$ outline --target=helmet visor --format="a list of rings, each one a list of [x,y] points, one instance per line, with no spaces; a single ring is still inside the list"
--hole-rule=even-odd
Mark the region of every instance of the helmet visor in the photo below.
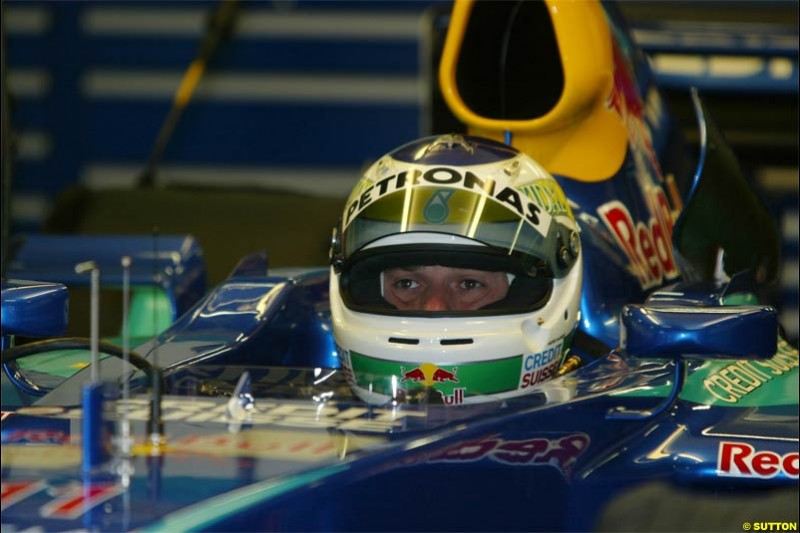
[[[418,185],[401,187],[391,192],[380,187],[384,180],[350,201],[343,223],[342,240],[342,259],[346,262],[358,251],[370,243],[387,236],[415,232],[439,233],[464,237],[488,245],[495,252],[515,257],[518,265],[526,274],[537,277],[562,277],[569,269],[572,257],[559,257],[559,252],[568,251],[571,237],[570,229],[549,213],[541,208],[539,203],[521,193],[519,189],[507,187],[498,190],[491,179],[480,181],[470,173],[465,173],[473,179],[464,187],[464,177],[459,187]],[[459,175],[455,170],[442,167],[438,172],[446,176]],[[411,183],[409,178],[400,181]]]

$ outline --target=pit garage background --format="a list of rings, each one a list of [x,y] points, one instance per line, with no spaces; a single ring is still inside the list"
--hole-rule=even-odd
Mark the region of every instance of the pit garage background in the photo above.
[[[220,282],[242,255],[265,245],[275,267],[324,262],[329,232],[344,198],[366,164],[395,146],[419,136],[458,129],[439,98],[435,84],[435,60],[447,23],[448,3],[386,0],[378,2],[316,1],[238,2],[232,29],[225,35],[166,146],[153,188],[141,187],[143,171],[185,71],[196,57],[217,2],[3,2],[4,52],[11,97],[10,110],[13,146],[12,195],[4,193],[4,212],[11,217],[13,232],[196,233],[206,253],[211,283]],[[698,85],[781,228],[784,261],[779,296],[782,324],[795,342],[798,334],[798,2],[741,2],[724,6],[714,2],[622,2],[635,37],[648,54],[691,143],[696,140],[694,117],[686,97],[689,84]],[[318,224],[315,242],[299,241],[291,227]]]

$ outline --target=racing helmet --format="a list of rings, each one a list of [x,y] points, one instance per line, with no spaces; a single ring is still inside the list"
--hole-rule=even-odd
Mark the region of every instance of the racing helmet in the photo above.
[[[490,140],[471,136],[445,135],[419,139],[390,152],[370,166],[350,195],[332,239],[330,290],[331,314],[335,342],[342,367],[355,393],[368,404],[431,402],[452,405],[498,400],[524,394],[556,376],[579,320],[582,264],[579,230],[567,199],[555,179],[530,157],[509,146]],[[499,292],[479,306],[458,304],[414,307],[392,299],[386,292],[420,290],[416,274],[435,271],[467,273],[450,286],[465,291],[491,283],[499,287]]]

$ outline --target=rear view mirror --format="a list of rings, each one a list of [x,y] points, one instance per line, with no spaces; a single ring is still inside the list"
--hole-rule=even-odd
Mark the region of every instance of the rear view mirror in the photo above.
[[[686,380],[687,372],[686,359],[768,359],[776,354],[779,329],[776,309],[767,306],[683,305],[679,302],[624,306],[621,314],[620,341],[619,349],[631,356],[642,358],[670,358],[674,360],[674,372],[670,393],[662,402],[650,409],[642,410],[628,410],[622,407],[613,408],[607,414],[607,418],[619,420],[640,420],[654,417],[672,407],[677,400]]]
[[[10,336],[14,335],[30,337],[45,337],[60,336],[64,334],[67,328],[68,316],[68,292],[66,286],[58,283],[51,283],[15,280],[8,280],[2,282],[2,325],[3,349],[7,348]]]
[[[735,358],[766,359],[776,354],[779,329],[776,309],[766,306],[729,306],[695,307],[675,305],[628,305],[623,308],[620,337],[620,348],[629,354],[638,357],[671,358],[730,359]]]

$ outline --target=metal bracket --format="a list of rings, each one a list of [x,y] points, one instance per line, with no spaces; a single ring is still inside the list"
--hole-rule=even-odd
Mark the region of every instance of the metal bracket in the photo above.
[[[675,366],[672,390],[666,399],[661,403],[651,409],[641,410],[629,410],[621,406],[610,409],[606,415],[606,418],[612,420],[642,420],[657,416],[674,405],[677,400],[686,380],[687,368],[685,361],[679,358],[674,361]]]

